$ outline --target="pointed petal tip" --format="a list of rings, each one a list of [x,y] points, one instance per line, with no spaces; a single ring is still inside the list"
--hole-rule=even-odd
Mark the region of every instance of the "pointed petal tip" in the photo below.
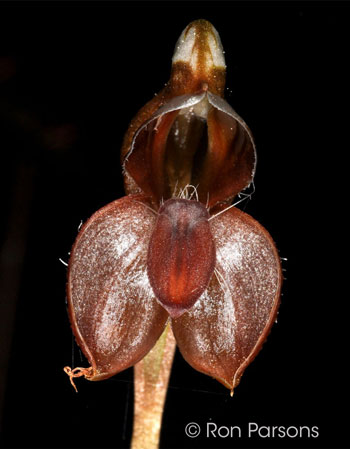
[[[199,19],[192,22],[185,28],[177,42],[173,58],[173,64],[177,62],[183,62],[188,63],[194,71],[198,71],[198,66],[204,67],[207,71],[216,68],[226,69],[224,53],[220,37],[214,26],[208,21],[203,19]]]
[[[115,201],[97,211],[83,226],[73,246],[69,263],[67,290],[70,322],[77,341],[92,367],[69,369],[65,371],[71,379],[83,376],[88,380],[95,381],[106,379],[135,364],[147,354],[161,335],[168,319],[168,314],[156,301],[148,281],[146,270],[148,243],[155,220],[154,213],[148,206],[148,202],[143,195],[132,195]]]
[[[271,237],[265,229],[249,215],[235,208],[230,208],[223,214],[218,215],[210,223],[216,246],[216,276],[213,276],[207,290],[188,312],[177,320],[173,320],[173,331],[180,351],[185,359],[194,369],[213,377],[231,391],[237,387],[244,372],[260,351],[275,321],[280,301],[282,278],[279,254]]]

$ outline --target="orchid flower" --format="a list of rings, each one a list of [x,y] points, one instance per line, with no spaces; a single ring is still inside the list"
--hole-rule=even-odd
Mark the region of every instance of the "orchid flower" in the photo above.
[[[162,91],[141,109],[132,121],[124,139],[121,155],[127,196],[110,203],[95,213],[81,229],[73,247],[69,261],[67,291],[70,321],[77,342],[90,363],[89,368],[64,368],[71,378],[82,376],[92,381],[105,379],[142,361],[170,325],[180,352],[193,368],[215,378],[233,392],[246,368],[261,348],[276,318],[279,304],[282,276],[279,255],[271,236],[255,219],[230,204],[237,195],[253,181],[256,159],[254,140],[247,125],[223,98],[225,82],[225,60],[219,35],[209,21],[199,20],[190,24],[181,35],[176,45],[170,80]]]

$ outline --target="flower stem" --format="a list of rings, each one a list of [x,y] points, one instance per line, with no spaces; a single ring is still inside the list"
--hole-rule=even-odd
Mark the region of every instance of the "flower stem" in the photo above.
[[[134,419],[131,449],[157,449],[159,445],[162,418],[167,389],[176,346],[176,343],[169,323],[154,347],[145,358],[135,365],[134,370]]]

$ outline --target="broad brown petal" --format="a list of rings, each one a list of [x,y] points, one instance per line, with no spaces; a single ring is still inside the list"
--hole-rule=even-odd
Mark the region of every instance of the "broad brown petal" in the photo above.
[[[179,316],[192,307],[196,301],[207,287],[213,272],[215,263],[215,247],[208,220],[209,216],[207,209],[200,202],[183,199],[169,199],[159,210],[159,215],[150,241],[148,257],[148,274],[151,285],[158,300],[173,318]]]
[[[72,249],[69,265],[67,290],[70,320],[75,337],[92,367],[86,376],[90,380],[100,380],[111,376],[133,365],[143,358],[153,346],[163,331],[169,314],[156,301],[148,279],[146,271],[148,245],[156,217],[142,195],[134,195],[112,202],[95,213],[82,228]]]
[[[238,384],[243,372],[260,350],[275,320],[278,308],[282,278],[279,256],[273,241],[267,231],[251,217],[235,208],[231,208],[211,218],[210,224],[216,247],[216,267],[208,288],[190,310],[171,322],[181,352],[186,360],[196,369],[215,378],[232,390]]]

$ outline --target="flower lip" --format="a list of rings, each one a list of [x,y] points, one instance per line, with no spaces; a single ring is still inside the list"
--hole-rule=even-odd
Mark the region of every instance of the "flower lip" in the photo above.
[[[179,198],[173,198],[166,201],[159,210],[158,218],[151,237],[148,251],[147,272],[150,284],[157,300],[167,311],[172,318],[177,318],[192,307],[208,286],[214,270],[216,257],[214,240],[210,230],[209,219],[209,213],[203,204],[197,201]]]

